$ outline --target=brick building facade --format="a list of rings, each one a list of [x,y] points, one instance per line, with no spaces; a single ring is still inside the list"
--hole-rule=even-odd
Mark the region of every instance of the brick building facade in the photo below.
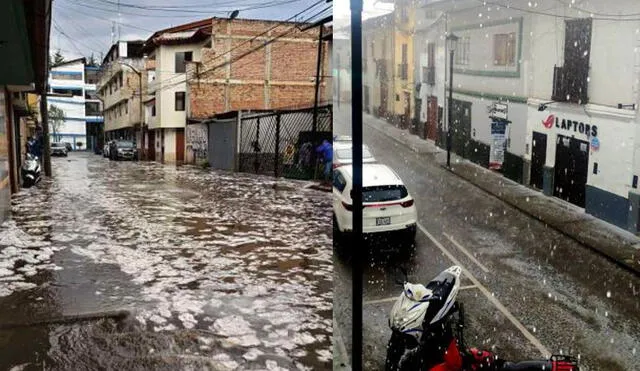
[[[219,113],[241,110],[290,108],[297,107],[310,107],[314,103],[318,45],[320,28],[316,27],[302,31],[304,24],[291,22],[238,19],[234,20],[213,18],[212,25],[211,46],[203,48],[200,61],[188,63],[188,82],[189,118],[196,119],[207,118]],[[321,104],[331,102],[330,54],[329,43],[324,40],[323,49],[319,100]],[[323,36],[331,32],[325,27]]]

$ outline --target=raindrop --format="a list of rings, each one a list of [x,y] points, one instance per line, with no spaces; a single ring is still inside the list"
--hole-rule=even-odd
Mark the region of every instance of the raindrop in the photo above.
[[[574,47],[577,47],[578,44],[577,41],[574,41]]]
[[[490,211],[489,216],[492,217],[493,215],[492,211],[491,213]]]
[[[611,298],[611,292],[609,291],[608,290],[606,294],[607,298]]]
[[[635,355],[636,353],[636,348],[633,348],[632,350],[632,354]]]
[[[605,317],[608,317],[608,311],[605,311]]]
[[[480,27],[481,28],[483,28],[483,24],[481,22]]]
[[[585,50],[583,53],[583,56],[587,56],[588,55],[588,51]]]
[[[612,337],[610,340],[611,345],[612,344],[614,343],[614,339]]]
[[[531,7],[532,7],[532,3],[530,2],[528,2],[528,6]]]
[[[533,333],[536,333],[537,330],[535,326],[532,328]]]
[[[528,201],[529,203],[530,199],[527,195],[526,200],[527,203]]]
[[[587,80],[587,82],[590,82],[590,78],[588,75]]]
[[[479,13],[478,16],[479,17],[481,18],[482,17],[482,13]]]

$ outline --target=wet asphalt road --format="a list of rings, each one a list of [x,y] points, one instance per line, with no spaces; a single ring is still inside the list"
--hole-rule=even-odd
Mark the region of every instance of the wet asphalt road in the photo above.
[[[36,321],[58,316],[126,309],[133,314],[121,323],[107,320],[62,325],[40,326],[0,331],[0,370],[23,364],[25,369],[80,370],[112,369],[135,370],[162,370],[327,369],[331,366],[332,300],[332,270],[330,197],[325,193],[303,189],[304,182],[279,181],[276,190],[270,177],[217,172],[191,167],[173,167],[150,163],[112,162],[93,154],[71,153],[68,158],[53,158],[54,177],[31,189],[24,190],[13,197],[12,218],[0,227],[0,328],[7,323]]]
[[[453,264],[453,258],[461,263],[482,287],[475,286],[468,277],[464,277],[458,299],[465,304],[468,326],[465,336],[469,345],[493,350],[500,356],[513,360],[539,358],[545,349],[554,354],[571,354],[580,358],[582,367],[587,370],[640,370],[640,278],[620,268],[596,253],[525,215],[443,169],[431,158],[413,152],[365,123],[364,140],[378,161],[387,164],[397,171],[416,200],[422,230],[418,232],[416,254],[410,258],[376,256],[366,269],[364,296],[364,362],[367,370],[383,370],[388,335],[387,318],[392,302],[370,302],[396,297],[402,289],[394,284],[394,267],[401,264],[409,267],[411,279],[425,284],[439,272]],[[335,258],[335,289],[334,314],[343,334],[350,334],[351,269],[348,255]],[[337,134],[350,134],[348,113],[337,109],[334,127]],[[349,337],[343,335],[347,350],[351,350]],[[474,259],[469,258],[462,250],[467,251]],[[520,330],[514,321],[522,325]]]

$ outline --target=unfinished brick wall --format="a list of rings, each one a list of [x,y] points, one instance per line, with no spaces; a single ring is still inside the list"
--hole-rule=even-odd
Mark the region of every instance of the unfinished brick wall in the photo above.
[[[308,107],[313,105],[317,55],[318,27],[303,32],[296,28],[299,24],[268,21],[238,20],[233,21],[213,19],[212,47],[203,49],[200,63],[196,66],[190,66],[188,83],[191,118],[204,118],[228,111],[256,109],[268,109],[292,107]],[[329,75],[329,57],[325,43],[321,76]],[[320,101],[324,100],[325,93],[331,79],[325,77],[322,81]],[[286,35],[264,46],[265,42],[286,33]],[[248,40],[267,31],[271,31],[254,40]]]

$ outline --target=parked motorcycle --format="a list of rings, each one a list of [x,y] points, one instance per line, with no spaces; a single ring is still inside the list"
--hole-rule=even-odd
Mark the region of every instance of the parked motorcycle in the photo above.
[[[28,188],[38,183],[41,179],[41,168],[40,163],[38,157],[31,154],[27,154],[26,158],[21,167],[21,172],[23,187]]]
[[[396,281],[405,288],[396,301],[390,313],[389,324],[392,332],[387,351],[385,371],[471,371],[482,370],[495,371],[579,371],[577,360],[569,356],[553,355],[549,359],[525,361],[513,363],[499,358],[490,352],[467,347],[464,338],[464,311],[463,304],[455,301],[460,287],[461,267],[452,266],[439,274],[425,286],[408,282],[407,272],[403,269],[404,279]]]

